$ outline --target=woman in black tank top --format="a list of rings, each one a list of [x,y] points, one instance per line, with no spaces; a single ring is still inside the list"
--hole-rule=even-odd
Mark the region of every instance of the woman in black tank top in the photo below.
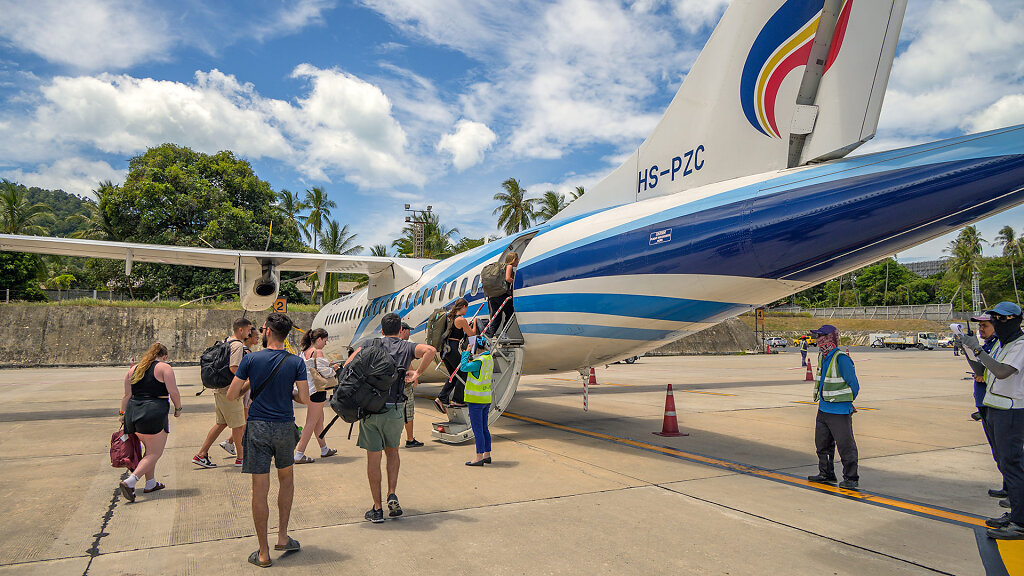
[[[143,491],[147,494],[161,489],[165,486],[155,480],[156,464],[164,449],[169,431],[168,416],[170,403],[168,397],[175,407],[174,416],[179,417],[181,410],[181,401],[173,370],[167,362],[168,351],[161,343],[155,343],[145,353],[138,364],[131,366],[124,379],[124,394],[121,405],[121,416],[126,434],[135,434],[145,448],[145,454],[132,474],[120,484],[121,493],[130,502],[135,502],[137,481],[143,476],[147,478]]]
[[[468,301],[464,298],[460,298],[452,306],[448,313],[451,326],[442,354],[442,359],[449,374],[458,373],[454,378],[450,378],[443,387],[438,396],[439,405],[448,404],[455,407],[464,407],[464,394],[466,374],[458,370],[461,360],[460,344],[468,336],[477,336],[475,315],[470,321],[464,317],[468,310]]]

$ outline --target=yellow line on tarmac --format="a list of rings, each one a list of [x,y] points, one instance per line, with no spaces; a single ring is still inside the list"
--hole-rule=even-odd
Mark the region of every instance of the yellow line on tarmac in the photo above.
[[[855,490],[848,490],[829,485],[810,482],[797,477],[688,452],[597,432],[589,431],[526,416],[506,412],[503,414],[515,419],[594,438],[610,441],[619,444],[665,454],[674,457],[781,482],[801,487],[814,489],[890,508],[943,519],[973,526],[986,526],[982,519],[892,498],[868,494]]]
[[[1018,541],[997,540],[996,541],[1001,558],[1009,576],[1020,576],[1024,575],[1024,542]]]

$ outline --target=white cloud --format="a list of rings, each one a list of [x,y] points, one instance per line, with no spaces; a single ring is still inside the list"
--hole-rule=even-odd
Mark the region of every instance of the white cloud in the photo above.
[[[71,193],[95,197],[91,192],[98,186],[99,181],[108,180],[115,182],[124,181],[125,171],[116,170],[105,161],[92,161],[77,157],[66,157],[58,160],[49,165],[43,164],[36,166],[34,170],[27,172],[21,169],[11,170],[3,172],[3,177],[27,186],[55,190],[59,189]]]
[[[1012,94],[1001,98],[986,109],[968,118],[965,124],[969,132],[979,132],[1024,123],[1024,94]]]
[[[324,25],[324,13],[334,8],[336,2],[332,0],[295,0],[281,5],[262,22],[254,24],[251,29],[251,35],[261,41],[271,38],[292,34],[312,25]]]
[[[36,0],[32,2],[20,2],[16,0],[0,0],[0,35],[21,50],[34,53],[49,61],[87,70],[122,69],[143,61],[166,58],[168,49],[174,42],[169,33],[166,21],[161,14],[141,3],[128,0],[77,0],[73,2],[58,0]]]
[[[495,141],[497,137],[494,132],[483,123],[462,119],[455,125],[455,132],[443,135],[437,145],[437,151],[446,151],[452,155],[452,163],[456,170],[460,172],[481,162],[483,158],[485,151],[489,149]]]

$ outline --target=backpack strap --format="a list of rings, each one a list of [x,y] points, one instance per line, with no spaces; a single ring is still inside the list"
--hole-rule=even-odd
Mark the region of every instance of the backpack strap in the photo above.
[[[252,390],[251,398],[254,403],[257,397],[265,387],[276,375],[284,361],[286,360],[289,355],[287,351],[278,362],[269,376],[263,380],[258,388]]]

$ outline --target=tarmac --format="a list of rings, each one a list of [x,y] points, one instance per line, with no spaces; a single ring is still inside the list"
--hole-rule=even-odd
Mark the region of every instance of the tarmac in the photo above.
[[[290,534],[303,544],[299,553],[272,553],[273,571],[285,574],[597,574],[1007,574],[1024,574],[1024,542],[995,543],[984,536],[983,519],[1004,512],[985,492],[1001,482],[980,425],[969,418],[974,410],[966,363],[949,352],[852,349],[862,387],[854,420],[860,455],[860,492],[806,482],[816,470],[813,430],[816,409],[796,351],[767,355],[641,358],[636,364],[599,367],[584,412],[582,383],[576,373],[524,377],[506,416],[492,426],[495,464],[476,469],[462,465],[475,452],[471,445],[450,446],[430,441],[430,423],[443,420],[429,400],[438,387],[424,385],[417,396],[416,435],[427,446],[403,450],[398,492],[406,515],[375,526],[362,518],[370,504],[363,454],[340,423],[327,436],[339,455],[297,467]],[[210,453],[217,469],[198,469],[190,461],[213,421],[213,395],[194,396],[200,388],[198,367],[175,368],[185,408],[181,418],[172,419],[168,447],[156,470],[167,489],[126,502],[116,488],[123,471],[109,466],[109,437],[116,429],[124,368],[20,369],[0,372],[0,574],[92,575],[147,574],[253,574],[261,571],[245,562],[256,546],[250,512],[250,482],[216,444]],[[682,437],[661,437],[667,384],[672,383]],[[276,525],[276,478],[271,492],[271,531]]]

